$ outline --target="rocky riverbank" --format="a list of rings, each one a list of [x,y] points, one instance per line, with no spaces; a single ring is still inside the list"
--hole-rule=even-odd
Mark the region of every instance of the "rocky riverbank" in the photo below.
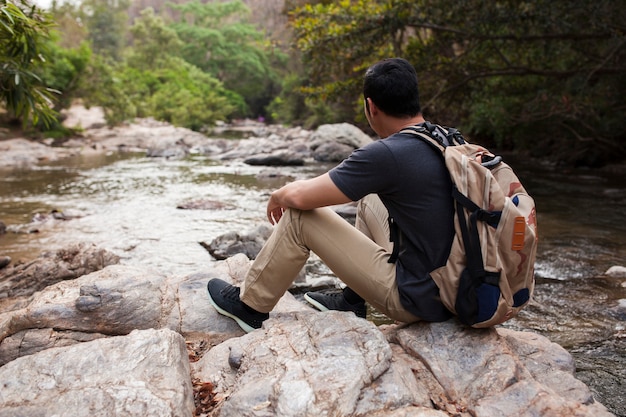
[[[42,257],[40,271],[50,258],[60,263],[54,270],[71,270],[70,264],[90,265],[95,271],[76,278],[57,273],[58,282],[30,295],[12,289],[20,280],[4,281],[3,293],[20,294],[16,303],[5,303],[0,319],[0,371],[2,416],[43,415],[85,416],[209,416],[488,416],[533,415],[550,416],[611,416],[604,406],[594,400],[589,388],[575,378],[573,358],[561,347],[534,333],[499,329],[478,330],[466,328],[453,320],[441,324],[390,325],[378,327],[347,312],[316,312],[286,293],[263,328],[245,335],[233,321],[218,314],[207,302],[206,283],[212,276],[240,283],[251,262],[242,253],[215,264],[213,268],[186,276],[167,276],[155,271],[117,265],[115,257],[89,245]],[[91,262],[94,257],[107,262]]]
[[[216,244],[215,254],[223,252],[223,260],[188,275],[165,274],[150,267],[128,267],[106,249],[87,244],[47,253],[29,264],[6,266],[0,274],[0,416],[45,415],[210,416],[495,416],[526,415],[557,416],[611,416],[604,406],[596,401],[588,387],[574,377],[574,361],[567,351],[538,334],[503,329],[471,330],[452,320],[446,323],[378,326],[348,313],[316,312],[287,292],[263,328],[245,335],[233,321],[217,314],[208,303],[205,284],[211,276],[240,283],[250,263],[250,253],[236,254],[224,238]],[[332,125],[314,132],[250,123],[222,129],[237,129],[244,138],[226,141],[146,119],[114,130],[83,118],[84,135],[59,147],[32,143],[33,154],[19,156],[27,146],[19,139],[14,153],[8,141],[1,142],[0,162],[24,167],[43,161],[98,152],[136,151],[166,158],[176,158],[197,152],[219,159],[238,159],[270,165],[339,160],[371,138],[349,125]]]

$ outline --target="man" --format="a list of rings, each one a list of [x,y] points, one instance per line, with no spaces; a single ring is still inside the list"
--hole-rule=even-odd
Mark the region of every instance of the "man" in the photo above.
[[[398,133],[407,127],[424,123],[419,102],[417,74],[411,64],[404,59],[394,58],[381,61],[369,68],[365,74],[363,88],[365,114],[372,129],[382,138],[354,151],[351,156],[327,173],[311,179],[292,182],[272,193],[267,206],[267,216],[275,229],[251,266],[241,290],[219,279],[209,280],[208,287],[210,301],[220,313],[232,318],[247,332],[259,328],[281,297],[289,288],[312,251],[348,286],[341,294],[306,293],[305,299],[320,310],[344,310],[365,317],[365,301],[392,319],[408,323],[420,320],[444,321],[452,316],[440,301],[438,289],[428,273],[445,264],[453,239],[453,204],[451,196],[451,180],[440,154],[427,143],[408,133]],[[326,206],[345,203],[359,200],[355,228]]]

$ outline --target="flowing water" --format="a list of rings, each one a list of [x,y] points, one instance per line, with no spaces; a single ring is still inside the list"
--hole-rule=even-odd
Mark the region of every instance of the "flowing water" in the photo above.
[[[281,169],[288,176],[272,180],[258,180],[257,175],[264,169],[234,162],[222,163],[198,155],[180,160],[147,158],[140,154],[114,154],[76,158],[27,170],[0,170],[0,218],[10,230],[0,237],[0,255],[8,255],[16,262],[35,258],[44,250],[58,249],[79,241],[92,242],[120,255],[124,264],[153,267],[165,273],[184,274],[201,271],[215,261],[198,242],[207,242],[224,233],[249,231],[265,221],[265,205],[270,191],[292,179],[310,177],[329,168],[318,165]],[[613,175],[591,171],[571,171],[509,159],[526,187],[536,200],[540,241],[537,264],[537,284],[533,302],[519,317],[507,323],[508,327],[540,333],[569,350],[576,359],[578,377],[591,387],[598,399],[617,415],[626,416],[626,327],[626,279],[602,277],[603,272],[613,265],[626,265],[626,180],[623,175]],[[182,210],[177,206],[197,200],[218,202],[218,208],[211,210]],[[72,220],[51,221],[48,216],[54,209]],[[48,215],[43,221],[31,222],[37,213]]]

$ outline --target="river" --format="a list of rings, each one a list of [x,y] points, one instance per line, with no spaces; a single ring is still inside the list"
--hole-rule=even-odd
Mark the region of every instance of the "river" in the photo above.
[[[44,250],[61,248],[78,241],[92,242],[121,256],[124,264],[150,266],[169,274],[186,274],[200,271],[215,261],[198,242],[207,242],[224,233],[249,231],[265,221],[265,205],[269,192],[290,179],[310,177],[328,168],[318,165],[282,168],[287,177],[273,180],[258,180],[257,175],[265,168],[249,166],[239,162],[219,162],[197,155],[178,160],[147,158],[142,154],[109,153],[87,157],[78,157],[25,170],[0,170],[0,219],[9,227],[9,232],[0,236],[0,255],[9,255],[14,261],[33,259]],[[507,323],[508,327],[540,333],[569,350],[577,362],[577,377],[591,387],[597,399],[618,416],[626,416],[626,294],[625,279],[604,277],[603,273],[612,265],[626,265],[626,180],[623,175],[587,170],[570,170],[513,159],[508,159],[536,201],[540,239],[536,271],[537,283],[533,302],[519,317]],[[57,210],[74,219],[36,224],[30,222],[36,213],[47,213]],[[217,201],[224,207],[212,210],[182,210],[177,206],[197,200]],[[14,233],[37,226],[38,233]]]

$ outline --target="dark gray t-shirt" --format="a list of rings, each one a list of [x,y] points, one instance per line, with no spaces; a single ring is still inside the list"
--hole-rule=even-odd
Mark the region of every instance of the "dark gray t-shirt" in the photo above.
[[[446,263],[454,233],[453,218],[454,214],[451,193],[451,180],[442,158],[430,145],[410,134],[395,134],[385,139],[373,142],[355,151],[339,165],[328,173],[336,186],[351,200],[356,201],[369,194],[375,193],[379,196],[402,233],[402,243],[396,265],[396,279],[402,304],[411,313],[425,321],[445,321],[452,316],[439,300],[439,290],[428,273]]]

